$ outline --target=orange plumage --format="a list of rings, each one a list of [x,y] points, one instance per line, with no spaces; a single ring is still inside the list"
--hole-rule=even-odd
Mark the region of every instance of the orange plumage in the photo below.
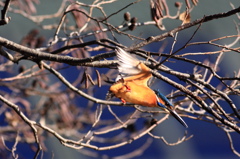
[[[149,80],[152,76],[150,69],[144,64],[137,59],[132,56],[128,53],[121,49],[122,48],[117,47],[116,50],[117,56],[119,61],[118,64],[119,75],[116,80],[116,83],[111,86],[110,89],[110,93],[113,93],[116,97],[120,98],[123,103],[127,102],[144,106],[151,107],[160,107],[164,109],[169,111],[180,123],[186,127],[187,127],[187,125],[179,115],[174,111],[173,106],[168,99],[159,92],[158,91],[154,91],[148,87],[148,84],[147,84]]]
[[[156,102],[157,104],[155,92],[153,91],[147,87],[142,85],[139,85],[137,82],[133,81],[126,81],[122,82],[121,80],[115,84],[110,87],[110,91],[114,93],[116,97],[120,98],[124,103],[127,102],[145,106],[152,107],[157,107]]]

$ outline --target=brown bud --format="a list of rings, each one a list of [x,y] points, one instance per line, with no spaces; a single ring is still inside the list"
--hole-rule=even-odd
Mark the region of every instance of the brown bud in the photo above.
[[[124,20],[126,21],[130,21],[131,17],[130,13],[129,12],[125,12],[124,15]]]
[[[175,7],[179,8],[180,7],[182,6],[182,3],[180,2],[175,2]]]
[[[136,27],[135,23],[131,24],[128,28],[129,30],[133,31]]]
[[[131,23],[136,23],[137,22],[137,18],[135,17],[131,18],[131,22],[130,20]]]

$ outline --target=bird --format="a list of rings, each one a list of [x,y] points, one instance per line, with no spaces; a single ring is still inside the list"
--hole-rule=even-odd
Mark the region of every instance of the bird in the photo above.
[[[115,49],[118,61],[118,66],[117,66],[119,73],[114,83],[110,86],[108,93],[107,98],[110,98],[114,96],[120,99],[124,104],[129,103],[135,104],[147,107],[157,107],[162,109],[168,112],[180,122],[183,126],[187,128],[189,126],[185,122],[177,113],[174,109],[173,104],[158,90],[152,90],[148,85],[149,80],[152,76],[151,69],[142,62],[130,54],[119,47]]]

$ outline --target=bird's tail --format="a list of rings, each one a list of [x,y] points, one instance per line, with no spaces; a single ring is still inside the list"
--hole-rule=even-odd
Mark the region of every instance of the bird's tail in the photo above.
[[[188,126],[185,122],[177,113],[173,108],[174,108],[172,103],[162,94],[161,94],[159,90],[154,90],[156,95],[157,95],[157,97],[161,99],[163,102],[164,103],[158,102],[157,104],[161,107],[167,109],[173,117],[177,119],[184,127],[188,128]]]
[[[168,109],[168,110],[172,116],[180,122],[184,127],[188,128],[188,126],[182,118],[177,114],[175,110]]]

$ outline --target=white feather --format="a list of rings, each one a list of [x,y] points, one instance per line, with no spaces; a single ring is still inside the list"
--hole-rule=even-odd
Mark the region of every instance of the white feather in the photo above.
[[[118,69],[120,74],[117,78],[116,81],[120,79],[121,78],[138,74],[142,71],[140,70],[142,69],[138,68],[138,65],[140,61],[136,58],[132,56],[128,53],[122,49],[118,47],[116,47],[116,52],[118,60],[118,66],[119,64]]]

